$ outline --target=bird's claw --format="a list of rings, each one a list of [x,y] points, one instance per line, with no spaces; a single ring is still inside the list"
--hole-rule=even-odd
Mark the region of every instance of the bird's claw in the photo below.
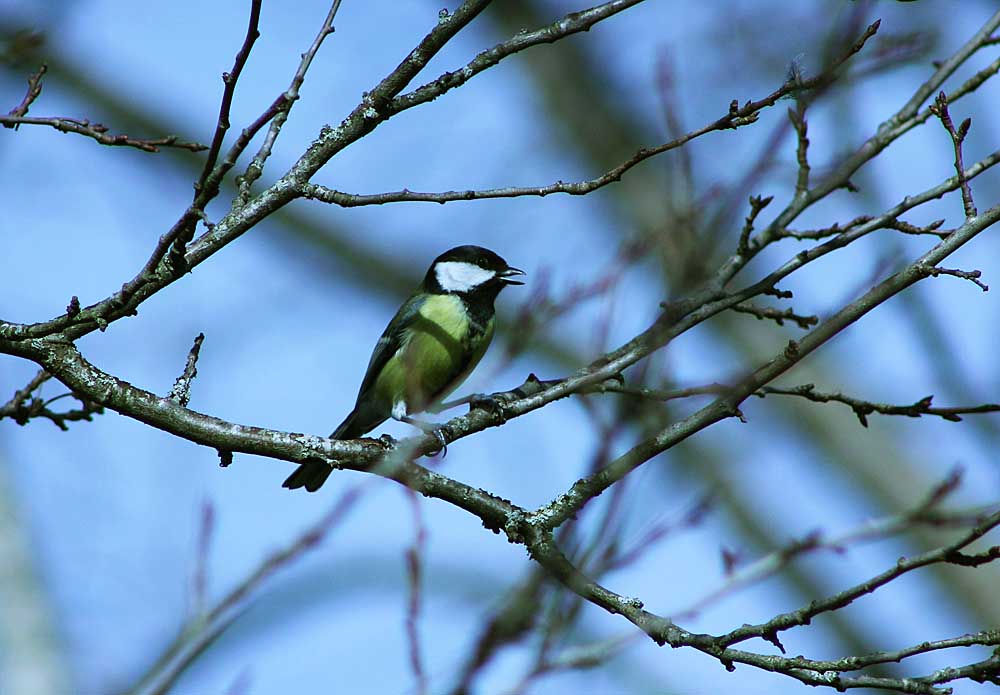
[[[470,409],[479,409],[486,410],[494,414],[499,419],[499,423],[503,424],[507,421],[506,406],[505,399],[499,395],[476,394],[476,397],[470,402]]]
[[[396,446],[397,442],[395,438],[388,434],[383,434],[378,437],[377,441],[381,443],[383,447],[387,450],[391,450]]]
[[[446,432],[449,436],[452,431],[445,425],[433,428],[430,432],[436,439],[441,448],[434,454],[435,456],[439,455],[443,459],[447,454],[447,443]]]

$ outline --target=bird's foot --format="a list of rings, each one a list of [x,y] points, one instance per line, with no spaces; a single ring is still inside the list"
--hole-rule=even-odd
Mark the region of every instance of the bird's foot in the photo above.
[[[441,425],[431,429],[428,433],[433,435],[437,440],[440,446],[439,450],[432,455],[439,456],[443,459],[447,454],[447,437],[452,435],[450,428],[446,425]]]
[[[470,411],[474,409],[479,409],[486,410],[494,414],[498,418],[499,424],[503,424],[508,420],[506,410],[508,397],[504,394],[475,394],[470,401]]]
[[[394,448],[397,444],[397,440],[388,434],[383,434],[376,439],[386,450],[390,450]]]
[[[447,452],[447,437],[453,436],[451,429],[446,425],[441,425],[424,421],[419,419],[408,416],[401,416],[398,419],[420,429],[426,434],[430,434],[435,437],[440,447],[434,455],[439,455],[443,458]]]

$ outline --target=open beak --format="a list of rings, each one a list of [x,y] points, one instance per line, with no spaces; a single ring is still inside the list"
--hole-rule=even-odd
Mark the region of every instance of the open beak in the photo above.
[[[509,267],[499,273],[499,276],[506,285],[523,285],[525,282],[511,279],[512,276],[521,276],[526,275],[524,271],[517,268]]]

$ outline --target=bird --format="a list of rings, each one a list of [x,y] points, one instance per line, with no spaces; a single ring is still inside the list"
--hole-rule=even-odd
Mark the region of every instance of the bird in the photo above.
[[[511,266],[494,251],[476,245],[461,245],[446,251],[435,258],[417,290],[404,302],[381,335],[373,351],[353,409],[329,437],[338,440],[357,439],[391,418],[428,429],[429,425],[409,416],[438,405],[465,380],[484,355],[494,335],[495,323],[494,303],[500,291],[510,285],[524,285],[515,277],[525,275],[524,271]],[[317,491],[333,469],[327,462],[316,460],[303,463],[282,483],[284,488]]]

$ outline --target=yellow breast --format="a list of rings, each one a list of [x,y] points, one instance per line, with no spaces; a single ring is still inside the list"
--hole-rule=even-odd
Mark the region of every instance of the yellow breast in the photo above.
[[[376,384],[380,396],[390,403],[405,401],[408,413],[419,412],[435,401],[443,399],[461,383],[482,356],[492,337],[492,323],[479,331],[474,331],[464,305],[458,297],[451,295],[432,295],[424,301],[410,327],[409,338],[385,366]],[[470,333],[483,333],[482,340],[470,341]]]

